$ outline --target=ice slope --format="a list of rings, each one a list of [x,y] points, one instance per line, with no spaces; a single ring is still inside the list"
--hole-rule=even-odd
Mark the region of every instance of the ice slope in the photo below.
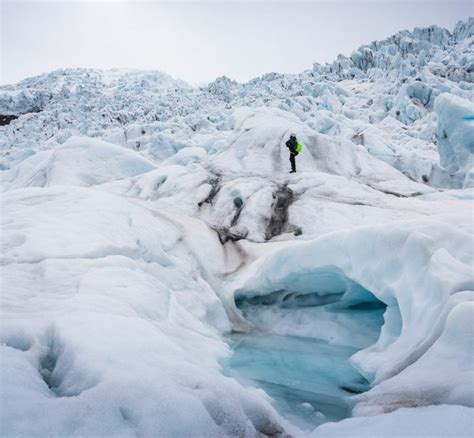
[[[403,408],[392,413],[381,416],[357,417],[338,423],[328,423],[318,428],[311,434],[311,438],[340,438],[344,437],[363,438],[370,436],[384,438],[415,437],[419,436],[430,437],[449,437],[466,438],[471,436],[474,426],[472,418],[473,409],[459,406],[449,406],[441,405],[411,409]]]
[[[191,225],[184,231],[165,215],[135,205],[121,198],[92,189],[52,187],[48,188],[32,188],[10,191],[3,200],[2,312],[1,349],[2,354],[1,416],[2,436],[133,436],[137,435],[188,436],[192,430],[194,436],[252,436],[259,432],[270,435],[280,431],[282,421],[259,391],[248,390],[220,374],[217,359],[229,354],[228,348],[219,336],[219,332],[228,329],[229,324],[221,302],[205,280],[204,267],[197,265],[198,257],[190,257],[192,234],[204,231],[198,227],[193,233]],[[216,237],[207,231],[207,244],[210,252]]]
[[[465,204],[448,201],[424,201],[420,196],[434,191],[430,187],[412,181],[386,163],[376,159],[362,148],[351,143],[334,141],[331,137],[317,133],[299,123],[289,114],[280,110],[258,110],[236,111],[234,129],[219,153],[208,154],[201,148],[184,148],[172,158],[161,163],[156,171],[108,184],[102,188],[126,196],[153,201],[159,205],[199,217],[212,227],[225,233],[233,239],[244,237],[253,241],[265,241],[282,233],[298,233],[303,238],[310,238],[336,229],[409,217],[417,217],[446,211],[445,207],[450,203],[458,208],[470,209]],[[298,168],[305,171],[291,176],[286,174],[288,155],[283,140],[288,130],[296,130],[306,145],[298,158]]]
[[[28,187],[45,187],[57,185],[90,186],[149,172],[155,168],[151,162],[133,152],[112,144],[98,140],[85,137],[71,137],[62,145],[52,150],[42,151],[29,157],[10,170],[3,172],[1,176],[2,182],[9,189]]]
[[[243,436],[298,434],[298,430],[275,412],[267,395],[223,376],[218,361],[231,354],[223,336],[232,329],[249,332],[262,327],[276,334],[312,337],[360,349],[352,361],[372,382],[372,390],[357,396],[354,415],[383,414],[350,419],[313,432],[376,434],[395,423],[419,421],[419,435],[433,432],[432,420],[455,416],[459,422],[448,431],[469,435],[468,407],[472,405],[473,194],[469,181],[471,122],[458,119],[468,115],[473,96],[472,73],[473,19],[467,20],[451,32],[434,27],[399,34],[361,48],[350,56],[296,75],[268,74],[242,85],[224,77],[198,90],[158,72],[75,70],[58,71],[0,88],[0,115],[19,116],[0,128],[2,215],[1,425],[4,436],[86,435]],[[246,321],[235,300],[253,297],[269,301],[287,298],[295,304],[282,309],[270,306]],[[303,141],[304,149],[297,159],[298,173],[290,175],[285,137],[294,130]],[[364,308],[386,304],[380,337],[380,321]],[[322,305],[328,299],[345,312],[338,316]],[[351,313],[353,307],[362,309],[363,322]]]
[[[294,132],[304,145],[304,150],[298,158],[298,169],[302,172],[312,172],[316,171],[361,179],[377,179],[373,173],[384,173],[384,179],[407,180],[402,175],[390,166],[373,158],[364,148],[359,147],[348,140],[336,139],[325,134],[321,134],[306,126],[295,116],[289,112],[278,109],[249,109],[245,108],[234,112],[234,120],[233,131],[225,146],[226,151],[218,155],[213,162],[218,168],[233,172],[238,171],[245,174],[269,176],[273,174],[280,174],[288,169],[288,149],[284,146],[290,134]]]

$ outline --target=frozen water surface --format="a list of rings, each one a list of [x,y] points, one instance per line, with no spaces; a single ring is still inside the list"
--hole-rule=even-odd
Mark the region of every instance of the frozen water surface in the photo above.
[[[341,420],[350,416],[352,404],[350,396],[370,389],[369,383],[349,361],[350,357],[367,344],[374,342],[379,335],[386,307],[369,292],[364,290],[371,301],[354,305],[340,301],[343,294],[332,294],[321,296],[315,293],[303,295],[281,291],[265,296],[236,300],[238,307],[255,328],[250,334],[232,334],[227,338],[235,354],[223,364],[224,373],[237,379],[245,385],[260,387],[273,399],[275,408],[293,424],[304,430],[311,430],[324,422]],[[366,330],[366,334],[361,338],[357,333]]]
[[[268,334],[236,334],[228,337],[235,354],[223,364],[225,373],[237,379],[243,383],[261,388],[273,398],[276,409],[291,422],[301,428],[308,430],[327,421],[337,421],[349,416],[351,403],[349,398],[352,392],[362,392],[368,389],[368,383],[349,362],[349,357],[358,350],[352,347],[331,344],[322,340],[291,336],[279,336]]]

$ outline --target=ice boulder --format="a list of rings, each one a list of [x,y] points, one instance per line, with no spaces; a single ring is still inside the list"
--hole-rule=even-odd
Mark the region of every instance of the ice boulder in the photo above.
[[[72,137],[63,145],[53,150],[42,151],[26,159],[12,169],[5,172],[1,178],[7,188],[12,189],[27,187],[44,187],[62,185],[87,187],[137,175],[153,170],[155,166],[136,152],[108,143],[96,139],[81,137]]]
[[[401,87],[395,102],[392,112],[396,118],[406,124],[410,124],[426,116],[427,112],[432,109],[433,103],[436,97],[439,92],[428,85],[420,81],[416,81],[410,84],[406,84]]]
[[[433,181],[435,185],[443,187],[460,188],[473,187],[474,183],[471,170],[474,165],[474,121],[468,118],[474,116],[474,103],[449,93],[442,93],[435,101],[434,109],[437,115],[438,119],[437,133],[436,134],[440,159],[440,168],[435,169],[433,177]]]
[[[225,76],[221,76],[207,86],[207,91],[212,94],[217,96],[224,100],[224,101],[229,102],[234,98],[237,93],[238,89],[238,83],[231,79]]]
[[[46,105],[52,96],[43,90],[27,89],[21,90],[11,90],[5,89],[0,91],[0,112],[3,114],[21,115],[23,114],[40,112]]]

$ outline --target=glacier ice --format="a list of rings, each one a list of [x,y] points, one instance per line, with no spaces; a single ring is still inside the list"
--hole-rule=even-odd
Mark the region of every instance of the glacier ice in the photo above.
[[[472,218],[470,214],[464,217],[447,215],[398,223],[396,229],[388,229],[384,226],[363,227],[331,234],[277,251],[252,266],[244,277],[239,278],[236,288],[236,295],[257,296],[280,290],[295,290],[302,294],[316,292],[322,296],[339,292],[346,292],[351,302],[371,302],[363,290],[368,290],[387,306],[384,316],[385,321],[378,339],[374,344],[356,353],[352,359],[363,374],[375,385],[374,389],[360,396],[359,404],[354,408],[359,412],[376,409],[378,413],[390,410],[392,406],[408,404],[422,405],[440,402],[473,406],[471,386],[474,370],[462,353],[450,359],[451,366],[467,366],[457,380],[450,379],[448,369],[442,367],[443,348],[438,348],[438,353],[432,353],[448,329],[451,312],[457,313],[456,305],[470,306],[474,281],[471,267],[474,246],[471,232]],[[397,385],[423,358],[431,354],[438,358],[432,362],[441,368],[435,371],[438,377],[445,371],[448,390],[438,390],[441,384],[438,379],[430,379],[426,386],[417,384],[417,372],[402,385]],[[462,349],[472,358],[472,334],[468,323],[462,337],[467,343]],[[354,289],[346,278],[363,287]],[[371,397],[377,398],[372,405]],[[455,218],[456,226],[451,225]]]
[[[0,337],[0,418],[2,436],[286,436],[392,436],[394,431],[429,436],[472,436],[473,384],[472,304],[473,294],[472,164],[473,58],[474,19],[458,23],[452,32],[435,26],[401,32],[298,74],[270,73],[241,84],[223,76],[204,87],[193,87],[159,72],[79,69],[59,70],[0,88],[0,115],[12,119],[0,128],[2,282]],[[297,161],[299,173],[290,175],[285,142],[288,133],[296,132],[305,146]],[[367,391],[349,397],[340,385]],[[301,381],[282,366],[290,359],[290,371],[304,375]],[[268,357],[277,357],[276,365],[266,362]]]
[[[12,169],[4,172],[1,181],[11,189],[26,187],[43,187],[57,185],[90,186],[149,172],[155,168],[154,164],[130,151],[96,139],[77,137],[71,137],[62,145],[52,150],[42,151],[24,160]]]
[[[262,387],[275,401],[275,405],[280,413],[304,430],[310,431],[322,423],[329,421],[337,421],[347,417],[351,407],[350,395],[354,392],[361,392],[367,389],[367,383],[362,377],[349,363],[348,358],[356,350],[352,347],[330,344],[320,340],[301,337],[265,335],[235,335],[229,338],[234,352],[233,356],[222,363],[224,373],[234,377],[245,385]]]
[[[2,262],[3,299],[2,342],[2,428],[6,435],[43,436],[53,432],[59,435],[124,435],[160,433],[165,436],[186,435],[191,430],[202,436],[252,434],[259,430],[267,435],[281,429],[275,412],[259,393],[246,391],[235,382],[220,375],[217,359],[228,354],[228,347],[219,337],[219,332],[228,330],[229,324],[221,302],[199,272],[201,268],[185,262],[195,243],[182,247],[193,227],[185,232],[167,218],[113,195],[81,187],[12,189],[4,198],[4,254]],[[223,392],[227,394],[228,405],[217,403]],[[35,420],[24,422],[18,415]],[[208,242],[216,237],[208,232]]]

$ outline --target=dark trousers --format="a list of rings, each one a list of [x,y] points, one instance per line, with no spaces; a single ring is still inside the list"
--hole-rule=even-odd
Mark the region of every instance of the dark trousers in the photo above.
[[[297,152],[295,153],[291,152],[290,154],[290,158],[289,158],[291,165],[291,169],[296,172],[296,165],[295,158],[298,153]]]

